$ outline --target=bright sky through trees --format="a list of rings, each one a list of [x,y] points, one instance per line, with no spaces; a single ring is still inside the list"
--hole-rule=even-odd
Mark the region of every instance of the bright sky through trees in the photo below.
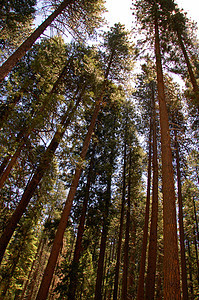
[[[131,9],[132,5],[132,0],[106,0],[106,6],[108,11],[105,15],[106,18],[109,23],[110,27],[111,26],[115,23],[120,22],[123,24],[125,24],[128,29],[131,29],[132,25],[132,13]],[[188,15],[191,19],[199,24],[199,1],[197,0],[176,0],[177,4],[178,3],[179,7],[183,8],[188,14]],[[199,30],[198,33],[199,35]]]

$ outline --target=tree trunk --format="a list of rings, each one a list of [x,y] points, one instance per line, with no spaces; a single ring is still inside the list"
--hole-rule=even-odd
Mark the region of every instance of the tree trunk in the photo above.
[[[148,171],[147,190],[146,204],[145,211],[145,219],[143,233],[143,239],[141,256],[140,263],[139,278],[137,296],[137,300],[144,300],[144,281],[145,269],[146,257],[147,247],[148,231],[149,217],[150,199],[151,179],[151,145],[152,127],[152,123],[150,119],[150,124],[149,143],[148,141],[149,147],[148,166]]]
[[[75,300],[75,296],[78,280],[78,269],[79,261],[82,249],[82,240],[84,232],[84,228],[87,210],[88,203],[89,197],[89,192],[92,178],[93,174],[94,157],[96,144],[94,144],[91,159],[87,177],[87,181],[85,195],[79,224],[75,248],[74,253],[73,261],[71,265],[70,280],[69,290],[68,297],[71,300]]]
[[[121,211],[120,220],[119,237],[117,249],[117,258],[115,270],[115,276],[114,287],[113,296],[113,300],[117,300],[118,289],[119,275],[120,262],[121,250],[122,238],[123,230],[124,212],[125,199],[126,187],[126,139],[124,142],[124,156],[123,175],[123,179],[122,194],[122,198]]]
[[[106,247],[106,243],[108,232],[109,221],[108,220],[109,210],[111,199],[111,177],[110,175],[108,180],[107,187],[107,196],[105,200],[105,210],[103,220],[103,225],[101,239],[100,250],[98,262],[97,275],[95,290],[95,300],[102,300],[102,286],[103,280],[104,260]]]
[[[129,169],[128,188],[127,209],[126,216],[126,225],[125,236],[124,255],[123,273],[122,284],[122,300],[127,300],[128,290],[128,275],[129,257],[129,240],[130,222],[130,204],[131,190],[130,192],[131,186],[131,151],[130,149],[129,158]]]
[[[191,258],[191,253],[189,240],[187,238],[188,257],[189,255],[188,263],[189,261],[189,272],[190,288],[191,299],[194,299],[194,295],[193,284],[192,267]]]
[[[177,137],[177,133],[175,130],[175,136],[176,154],[177,174],[178,193],[178,197],[179,215],[178,213],[179,219],[179,226],[180,240],[181,260],[181,266],[182,280],[182,284],[183,300],[188,300],[188,293],[187,276],[186,265],[185,246],[184,228],[183,221],[183,206],[182,199],[181,180],[180,164],[179,151],[179,147]]]
[[[156,63],[157,73],[158,93],[160,116],[161,138],[162,164],[162,171],[163,193],[163,214],[164,236],[164,261],[163,265],[164,279],[164,299],[181,299],[180,284],[180,276],[179,267],[178,250],[177,233],[176,214],[175,199],[174,178],[172,162],[172,155],[170,138],[169,125],[168,114],[166,105],[164,87],[162,66],[160,48],[159,37],[158,20],[156,14],[155,21],[155,49]]]
[[[70,189],[60,221],[55,237],[51,252],[48,263],[46,267],[40,287],[37,297],[37,300],[44,300],[48,297],[48,292],[52,278],[56,264],[64,234],[67,224],[69,215],[72,207],[73,201],[75,196],[82,170],[82,167],[79,165],[77,165]],[[107,79],[113,59],[114,51],[112,51],[107,69],[105,74],[104,81],[101,94],[99,100],[97,101],[88,131],[84,141],[80,157],[83,161],[85,159],[86,155],[94,129],[98,114],[100,110],[105,90]]]
[[[193,88],[194,91],[196,95],[198,106],[199,104],[199,88],[197,84],[196,78],[195,78],[191,63],[190,62],[189,58],[184,45],[181,34],[180,34],[179,30],[177,30],[177,34],[179,43],[184,56],[185,61],[188,69],[188,71]]]
[[[28,286],[29,281],[32,275],[33,270],[35,266],[36,260],[37,262],[37,257],[39,254],[40,253],[44,250],[42,248],[44,245],[44,243],[41,237],[39,244],[37,248],[37,252],[36,252],[34,260],[32,264],[31,269],[29,273],[28,277],[24,285],[21,296],[20,295],[20,300],[23,300],[25,294]]]
[[[64,0],[56,10],[38,27],[22,44],[6,61],[0,68],[0,83],[7,76],[12,69],[17,63],[25,54],[32,46],[34,43],[40,36],[44,31],[53,21],[59,14],[61,14],[64,9],[68,6],[74,2],[74,0]]]
[[[18,223],[26,208],[38,185],[46,171],[49,167],[52,160],[55,152],[63,136],[66,129],[70,123],[79,104],[82,96],[81,92],[73,108],[69,107],[68,111],[63,117],[60,123],[62,125],[62,129],[57,129],[55,134],[43,156],[32,178],[26,187],[21,199],[18,205],[13,214],[9,220],[5,230],[2,235],[0,239],[0,262],[1,262],[5,252],[7,246]]]
[[[16,139],[19,143],[18,147],[11,159],[7,165],[6,169],[2,172],[2,174],[0,178],[0,189],[2,188],[11,171],[17,160],[20,155],[21,151],[22,150],[27,139],[31,132],[34,128],[38,121],[38,118],[45,109],[50,102],[50,100],[52,96],[56,91],[65,74],[67,70],[67,66],[65,66],[62,70],[58,78],[54,84],[51,90],[46,97],[39,111],[40,114],[34,118],[33,119],[31,123],[30,121],[30,126],[21,130]]]
[[[155,103],[154,94],[154,90],[152,85],[152,96],[153,118],[153,178],[152,201],[152,211],[151,215],[150,236],[149,241],[148,262],[148,266],[146,284],[146,299],[150,299],[150,300],[154,299],[155,289],[156,266],[157,256],[157,235],[158,213],[158,167],[157,150],[157,146],[156,123]]]

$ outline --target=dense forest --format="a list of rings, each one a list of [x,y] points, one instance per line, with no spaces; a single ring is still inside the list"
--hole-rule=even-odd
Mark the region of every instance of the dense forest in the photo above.
[[[133,0],[131,5],[132,17],[132,31],[126,30],[124,25],[117,23],[111,27],[105,26],[104,14],[106,8],[104,0],[52,0],[46,1],[26,0],[5,0],[0,3],[0,213],[0,299],[11,300],[75,299],[80,300],[155,299],[160,300],[199,299],[199,231],[198,227],[199,197],[199,152],[198,148],[199,124],[199,58],[197,34],[197,26],[173,0]]]

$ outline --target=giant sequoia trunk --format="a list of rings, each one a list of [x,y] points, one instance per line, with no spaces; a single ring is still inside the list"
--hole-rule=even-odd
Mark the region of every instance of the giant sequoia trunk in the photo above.
[[[145,269],[146,259],[147,247],[148,231],[149,217],[150,199],[151,179],[151,145],[152,127],[152,123],[150,119],[150,126],[149,141],[148,143],[149,147],[148,164],[147,193],[146,200],[145,215],[145,219],[143,232],[143,236],[142,249],[140,263],[139,278],[137,296],[137,300],[144,300],[144,281]]]
[[[124,255],[123,272],[122,285],[122,300],[127,300],[128,292],[128,276],[129,258],[129,240],[130,222],[130,215],[131,197],[131,151],[130,149],[129,158],[129,167],[128,190],[127,205],[126,220],[126,225],[125,236]]]
[[[40,287],[37,297],[37,300],[44,300],[47,298],[49,289],[59,253],[61,246],[65,230],[67,225],[68,219],[76,192],[81,174],[83,168],[79,165],[77,165],[70,189],[61,218],[55,237],[48,262],[46,267]],[[101,94],[96,104],[88,131],[84,141],[80,157],[83,161],[85,159],[95,125],[103,100],[103,96],[104,96],[107,79],[113,59],[114,51],[112,51],[107,69],[105,74],[104,81]]]
[[[157,148],[157,144],[156,123],[155,102],[154,98],[154,94],[153,85],[152,87],[152,96],[153,118],[153,178],[152,201],[152,211],[151,215],[150,236],[149,241],[148,262],[148,266],[146,284],[146,299],[150,299],[150,300],[154,299],[155,289],[155,278],[156,272],[157,250],[157,235],[158,213],[158,171]]]
[[[170,136],[168,114],[166,105],[164,87],[162,66],[161,59],[159,36],[158,21],[156,14],[154,23],[155,29],[155,49],[156,63],[157,75],[158,95],[160,115],[161,139],[162,165],[162,172],[163,194],[163,213],[164,247],[164,261],[163,265],[164,279],[164,299],[181,299],[180,284],[180,276],[179,267],[178,250],[177,233],[176,214],[175,199],[174,178],[172,162],[172,156]]]
[[[42,158],[32,178],[26,187],[21,199],[18,205],[13,214],[10,218],[6,227],[0,239],[0,262],[2,261],[6,248],[18,223],[35,191],[38,185],[45,173],[49,167],[52,160],[55,152],[63,136],[66,129],[70,123],[79,104],[82,96],[81,92],[76,102],[75,106],[70,105],[67,112],[63,117],[60,123],[62,125],[62,129],[57,129],[57,130],[52,140]]]
[[[178,195],[179,217],[179,225],[180,237],[181,263],[182,284],[183,300],[188,300],[188,294],[187,275],[186,266],[185,247],[185,239],[183,221],[183,206],[182,199],[181,180],[180,164],[179,149],[177,137],[177,133],[175,130],[175,138],[176,154],[177,174],[178,191]]]
[[[44,31],[53,21],[58,15],[62,13],[63,10],[68,6],[74,2],[74,0],[64,0],[56,10],[38,27],[23,43],[6,61],[0,68],[0,82],[7,76],[12,69],[17,63],[25,54],[32,46],[34,43],[40,36]]]
[[[118,288],[119,277],[120,259],[121,253],[122,237],[123,231],[124,213],[125,198],[126,190],[126,139],[124,142],[124,160],[123,171],[122,196],[121,212],[120,219],[119,238],[117,248],[117,258],[115,270],[115,276],[114,287],[113,296],[113,300],[117,300]]]
[[[73,260],[71,265],[70,280],[69,290],[68,297],[71,300],[75,300],[75,295],[77,286],[78,276],[77,271],[78,273],[78,268],[82,247],[82,240],[84,232],[84,228],[88,203],[89,197],[89,192],[93,173],[94,157],[96,144],[95,143],[92,154],[89,168],[87,177],[87,181],[85,195],[84,199],[83,204],[78,230]]]

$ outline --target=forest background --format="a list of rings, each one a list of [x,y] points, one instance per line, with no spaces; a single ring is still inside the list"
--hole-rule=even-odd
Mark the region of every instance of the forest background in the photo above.
[[[1,151],[0,172],[0,262],[0,299],[124,299],[198,299],[199,271],[198,251],[199,239],[198,224],[199,196],[198,151],[199,68],[198,51],[198,30],[196,24],[171,0],[106,1],[100,0],[30,1],[6,1],[0,4],[0,52],[2,65],[0,69],[0,129],[0,147]],[[194,2],[193,16],[197,11],[198,4]],[[110,22],[109,26],[104,25],[103,16]],[[104,14],[105,6],[110,10]],[[186,9],[185,3],[178,2]],[[191,11],[191,0],[188,7]]]

